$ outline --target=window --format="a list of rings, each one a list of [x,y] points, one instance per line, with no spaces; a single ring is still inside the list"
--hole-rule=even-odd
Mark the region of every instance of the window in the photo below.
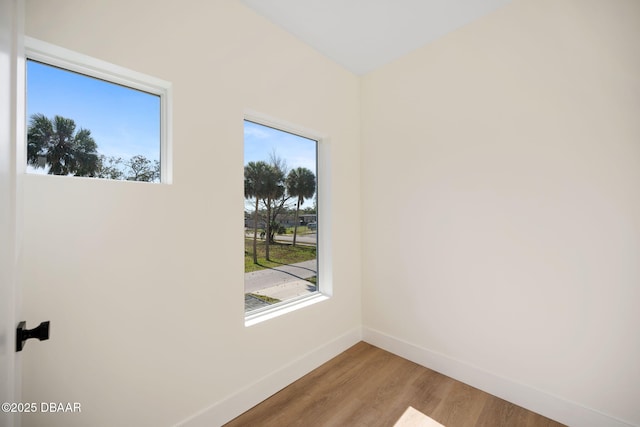
[[[168,154],[169,120],[168,108],[170,84],[160,80],[29,38],[25,42],[26,54],[27,172],[54,175],[62,175],[149,182],[170,182]]]
[[[318,213],[318,138],[299,132],[293,132],[283,126],[266,125],[253,120],[244,120],[244,192],[245,200],[244,223],[245,261],[245,312],[248,316],[279,308],[289,303],[300,301],[319,295],[321,285],[318,264],[318,233],[322,226]]]

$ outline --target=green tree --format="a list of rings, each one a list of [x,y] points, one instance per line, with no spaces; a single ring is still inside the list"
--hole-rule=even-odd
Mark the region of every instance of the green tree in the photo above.
[[[100,155],[99,158],[99,167],[95,177],[117,180],[123,179],[123,172],[121,168],[122,162],[123,164],[123,159],[120,157]]]
[[[265,197],[267,193],[267,177],[271,168],[270,165],[263,161],[254,162],[252,161],[247,164],[244,169],[244,195],[246,199],[255,199],[254,224],[253,249],[253,260],[254,264],[258,264],[257,257],[257,237],[258,223],[259,201]]]
[[[316,189],[316,179],[314,173],[307,168],[299,167],[290,171],[286,180],[286,185],[288,194],[293,197],[297,197],[297,204],[295,214],[294,232],[293,241],[293,246],[296,246],[297,230],[299,223],[299,217],[300,205],[307,199],[313,197]]]
[[[270,243],[275,242],[275,234],[286,229],[279,223],[278,218],[281,214],[286,214],[290,206],[288,202],[292,198],[285,190],[279,195],[281,196],[272,199],[269,205],[270,205],[269,211],[270,211],[269,217],[270,230],[269,235]],[[283,181],[285,176],[287,176],[288,169],[286,161],[278,155],[275,149],[270,153],[269,160],[269,164],[275,169],[280,171]],[[286,190],[286,184],[284,181],[285,188]]]
[[[27,163],[37,168],[49,168],[47,174],[59,175],[95,176],[99,168],[99,160],[96,143],[92,137],[89,130],[81,128],[76,132],[76,125],[73,120],[56,115],[52,120],[41,114],[33,114],[30,119],[27,134]]]
[[[279,167],[272,165],[268,165],[268,169],[264,181],[264,190],[262,198],[267,210],[266,239],[265,245],[266,259],[270,261],[270,244],[273,239],[271,231],[273,227],[272,214],[273,205],[271,203],[285,196],[285,176],[283,172]]]
[[[142,155],[136,155],[124,163],[127,169],[126,177],[125,179],[132,181],[139,181],[152,182],[160,179],[160,166],[157,160],[153,162]]]
[[[143,181],[150,182],[155,182],[160,180],[160,163],[156,160],[152,161],[141,155],[137,155],[125,161],[122,157],[99,155],[99,166],[95,176],[100,178],[104,178],[116,180]]]

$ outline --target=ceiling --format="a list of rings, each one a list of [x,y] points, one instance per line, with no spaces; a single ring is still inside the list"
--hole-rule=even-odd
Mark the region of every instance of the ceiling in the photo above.
[[[367,73],[489,13],[510,2],[512,0],[240,0],[247,6],[354,73],[360,75]]]

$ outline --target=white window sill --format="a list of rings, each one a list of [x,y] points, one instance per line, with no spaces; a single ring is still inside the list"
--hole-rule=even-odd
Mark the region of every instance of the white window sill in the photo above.
[[[252,326],[265,321],[288,313],[329,299],[329,296],[328,296],[319,292],[310,296],[299,299],[293,300],[274,306],[275,307],[265,309],[255,313],[250,313],[245,316],[245,327]]]

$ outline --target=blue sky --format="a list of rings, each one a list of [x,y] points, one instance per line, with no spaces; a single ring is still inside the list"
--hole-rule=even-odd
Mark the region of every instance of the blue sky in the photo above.
[[[139,154],[151,160],[160,160],[160,96],[150,94],[29,60],[27,64],[27,122],[34,113],[41,113],[50,118],[58,115],[75,120],[76,129],[83,128],[88,129],[98,146],[99,153],[108,156],[117,156],[126,159]]]
[[[300,167],[305,167],[311,170],[317,177],[316,164],[316,150],[317,142],[313,140],[248,121],[244,122],[244,161],[245,165],[251,161],[263,161],[270,162],[271,153],[275,152],[277,156],[286,161],[286,167],[290,170]],[[313,199],[304,202],[303,207],[313,207]]]

